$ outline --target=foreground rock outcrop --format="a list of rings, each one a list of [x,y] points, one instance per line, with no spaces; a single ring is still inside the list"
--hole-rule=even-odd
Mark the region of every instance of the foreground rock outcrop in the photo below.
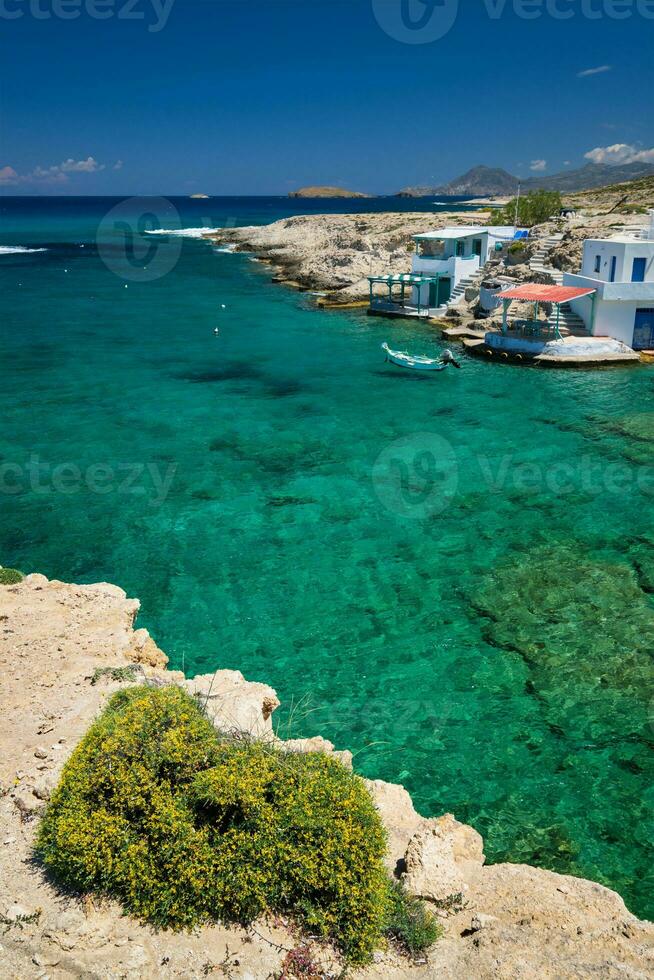
[[[220,730],[244,730],[277,742],[272,717],[279,700],[266,684],[247,682],[238,671],[224,670],[187,681],[181,673],[165,670],[166,659],[145,630],[133,630],[139,604],[113,585],[74,586],[31,575],[18,585],[0,587],[0,664],[3,680],[0,698],[0,818],[3,824],[0,845],[0,976],[8,978],[137,978],[226,976],[254,980],[280,976],[287,956],[300,940],[285,921],[258,922],[249,931],[215,926],[189,934],[157,933],[122,915],[115,902],[64,895],[52,886],[30,857],[37,822],[68,756],[108,698],[122,683],[181,684],[200,697]],[[602,977],[641,980],[654,974],[654,927],[630,914],[617,894],[595,883],[526,866],[485,864],[480,834],[448,814],[431,820],[418,815],[405,788],[370,779],[367,783],[389,833],[387,864],[413,893],[428,900],[442,920],[446,934],[422,963],[411,964],[390,948],[359,976],[376,980],[444,978],[533,978]],[[332,744],[318,736],[284,743],[288,750],[335,752]],[[338,958],[322,947],[313,952],[325,978],[338,976]],[[344,765],[351,765],[351,754],[337,753]]]

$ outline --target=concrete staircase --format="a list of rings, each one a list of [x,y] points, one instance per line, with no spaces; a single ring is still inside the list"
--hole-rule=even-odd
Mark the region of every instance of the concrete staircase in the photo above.
[[[479,275],[479,269],[477,272],[459,281],[459,282],[452,292],[446,305],[449,306],[455,305],[463,298],[465,291],[468,287],[476,285]]]
[[[478,287],[485,274],[486,267],[482,266],[472,274],[459,281],[459,282],[452,292],[447,302],[431,313],[431,315],[442,316],[446,314],[448,310],[458,305],[464,297],[466,289],[470,287]]]
[[[529,263],[531,271],[535,273],[546,274],[550,276],[554,279],[555,283],[559,285],[563,283],[563,273],[559,270],[552,267],[546,264],[550,253],[555,246],[563,239],[563,233],[558,233],[550,236],[541,242],[534,254],[531,258]]]
[[[588,335],[584,322],[580,316],[574,312],[567,302],[560,307],[559,326],[560,332],[562,336],[567,336],[571,335],[578,336]],[[557,318],[556,308],[554,308],[552,313],[548,320],[549,324],[554,328],[556,326]]]
[[[584,322],[578,314],[574,313],[569,304],[561,304],[561,308],[559,320],[559,330],[562,337],[573,336],[588,336]],[[520,313],[510,306],[507,315],[507,322],[511,324],[524,318],[524,313]],[[551,328],[552,334],[556,327],[557,319],[556,307],[553,307],[552,312],[547,321]]]

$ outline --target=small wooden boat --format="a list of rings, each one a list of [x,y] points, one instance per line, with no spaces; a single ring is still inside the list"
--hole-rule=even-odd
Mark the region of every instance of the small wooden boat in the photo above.
[[[387,361],[390,361],[398,366],[414,370],[427,371],[439,371],[444,370],[450,363],[457,368],[461,368],[449,350],[444,351],[440,358],[436,359],[429,358],[421,355],[411,355],[407,352],[399,351],[395,351],[389,348],[388,343],[383,343],[382,348],[385,352]]]

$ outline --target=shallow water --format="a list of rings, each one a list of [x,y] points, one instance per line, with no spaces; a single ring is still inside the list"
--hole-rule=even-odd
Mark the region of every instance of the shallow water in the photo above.
[[[321,734],[355,751],[358,771],[407,785],[424,813],[451,811],[483,832],[489,859],[523,861],[591,877],[617,888],[635,913],[654,915],[651,844],[654,834],[652,655],[654,648],[654,533],[651,529],[654,476],[653,371],[546,372],[463,359],[463,368],[428,377],[403,373],[382,361],[381,341],[422,353],[442,349],[429,328],[347,313],[315,312],[307,298],[268,283],[269,272],[246,256],[218,253],[200,241],[158,236],[153,257],[138,230],[134,241],[148,268],[170,269],[160,278],[138,281],[138,262],[121,251],[120,239],[105,221],[98,255],[95,229],[114,201],[1,202],[0,245],[48,248],[47,252],[0,254],[0,282],[6,312],[0,340],[2,383],[0,563],[80,582],[111,580],[142,600],[141,622],[178,666],[192,674],[227,666],[275,686],[283,702],[278,723],[294,734]],[[330,205],[261,201],[179,203],[184,226],[248,223]],[[348,209],[378,206],[347,201]]]

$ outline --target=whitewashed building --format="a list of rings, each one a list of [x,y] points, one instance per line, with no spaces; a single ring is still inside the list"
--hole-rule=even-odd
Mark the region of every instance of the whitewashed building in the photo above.
[[[654,350],[654,210],[649,213],[648,225],[641,234],[623,234],[605,239],[588,239],[584,245],[582,266],[580,274],[565,273],[564,286],[583,287],[595,290],[594,294],[571,301],[570,306],[583,320],[589,334],[599,337],[611,337],[636,350]]]
[[[492,257],[517,238],[526,237],[527,233],[512,226],[463,226],[444,228],[414,236],[415,248],[410,273],[385,276],[369,276],[370,292],[370,311],[409,316],[428,316],[437,312],[461,293],[472,276]],[[384,287],[381,295],[373,293],[375,285]]]

